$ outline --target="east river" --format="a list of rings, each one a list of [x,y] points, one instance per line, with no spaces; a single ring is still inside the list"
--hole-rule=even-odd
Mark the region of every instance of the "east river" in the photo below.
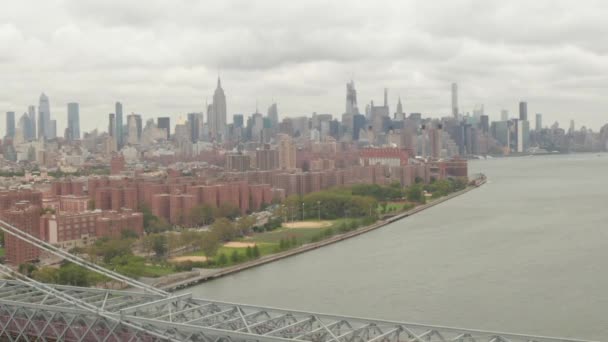
[[[491,159],[470,162],[471,173],[482,172],[488,176],[489,184],[415,215],[364,235],[185,290],[203,298],[336,314],[480,329],[608,341],[608,155],[584,154]]]

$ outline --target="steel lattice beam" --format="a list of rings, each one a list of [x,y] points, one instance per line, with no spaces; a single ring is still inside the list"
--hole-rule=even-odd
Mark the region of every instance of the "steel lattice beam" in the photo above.
[[[55,302],[53,295],[15,281],[0,281],[0,339],[15,340],[19,337],[28,338],[37,334],[44,340],[66,339],[100,341],[120,341],[125,340],[140,341],[177,340],[215,342],[250,342],[254,341],[271,342],[426,342],[584,342],[579,340],[533,336],[436,326],[338,316],[212,301],[195,298],[188,294],[167,298],[163,296],[135,292],[94,289],[55,285],[51,286],[56,293],[64,293],[97,308],[102,315],[88,309],[58,299],[62,306],[47,304]]]

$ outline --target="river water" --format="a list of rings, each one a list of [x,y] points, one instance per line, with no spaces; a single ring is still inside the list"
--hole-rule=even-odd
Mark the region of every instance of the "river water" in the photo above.
[[[185,290],[203,298],[319,312],[480,329],[608,341],[608,179],[608,155],[587,154],[508,158],[475,161],[470,164],[471,172],[485,172],[490,182],[475,190],[410,217],[361,236],[210,282]]]

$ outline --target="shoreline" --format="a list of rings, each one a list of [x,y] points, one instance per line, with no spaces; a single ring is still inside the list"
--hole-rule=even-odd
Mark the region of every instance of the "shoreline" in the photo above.
[[[477,188],[486,183],[486,178],[475,180],[475,185],[468,186],[464,189],[445,196],[426,204],[420,205],[406,212],[398,214],[376,222],[368,226],[360,228],[356,230],[336,235],[318,242],[305,244],[289,250],[261,257],[257,259],[249,261],[222,269],[212,271],[168,284],[159,286],[158,288],[171,292],[191,287],[208,281],[240,272],[249,269],[319,248],[361,235],[410,216],[468,192]]]

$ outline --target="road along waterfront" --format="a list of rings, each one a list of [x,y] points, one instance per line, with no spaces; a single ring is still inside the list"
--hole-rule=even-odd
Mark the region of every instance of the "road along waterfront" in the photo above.
[[[186,289],[196,296],[221,300],[364,317],[491,330],[608,341],[608,273],[605,268],[608,257],[608,191],[605,186],[608,155],[587,154],[495,159],[471,162],[472,173],[483,172],[490,180],[484,186],[412,216],[354,238]]]

